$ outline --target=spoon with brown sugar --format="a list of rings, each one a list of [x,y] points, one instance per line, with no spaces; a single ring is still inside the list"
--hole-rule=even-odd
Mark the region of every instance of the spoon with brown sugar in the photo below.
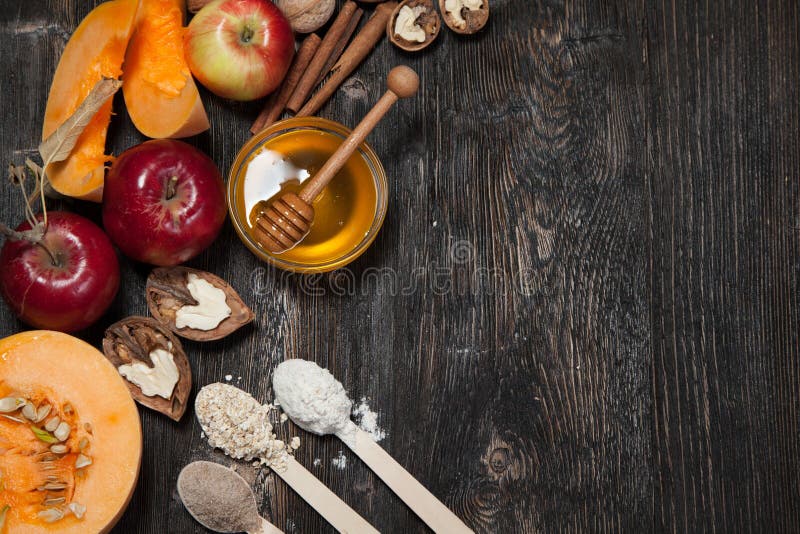
[[[419,86],[419,78],[415,71],[406,66],[398,66],[391,70],[387,78],[388,90],[367,114],[364,118],[314,176],[309,179],[299,194],[286,193],[260,212],[256,220],[254,231],[257,241],[270,252],[276,254],[284,252],[299,243],[308,233],[314,218],[314,211],[312,204],[317,196],[342,168],[378,123],[398,99],[411,97],[416,93]]]
[[[256,501],[249,484],[233,470],[213,462],[197,461],[185,466],[178,477],[177,488],[181,500],[189,513],[201,524],[212,531],[224,533],[246,532],[250,534],[284,534],[281,530],[259,515]]]

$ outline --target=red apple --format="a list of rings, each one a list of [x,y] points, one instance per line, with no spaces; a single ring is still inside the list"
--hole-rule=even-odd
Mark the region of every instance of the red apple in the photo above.
[[[226,208],[224,187],[220,173],[213,161],[199,150],[181,141],[161,139],[148,141],[125,151],[115,160],[105,180],[102,212],[105,229],[111,239],[124,254],[135,260],[161,266],[172,266],[189,260],[207,248],[218,235],[226,217]]]
[[[0,253],[0,292],[11,308],[20,319],[33,327],[70,332],[86,328],[102,316],[113,300],[119,287],[120,277],[118,260],[112,244],[100,228],[86,218],[67,212],[49,212],[48,226],[40,246],[26,241],[7,239]],[[32,228],[26,221],[16,229],[21,232]]]
[[[290,65],[294,52],[294,36],[289,22],[279,9],[269,0],[214,0],[205,6],[197,13],[189,24],[184,43],[186,59],[193,74],[204,86],[219,96],[236,100],[245,101],[258,99],[274,91],[282,81]]]

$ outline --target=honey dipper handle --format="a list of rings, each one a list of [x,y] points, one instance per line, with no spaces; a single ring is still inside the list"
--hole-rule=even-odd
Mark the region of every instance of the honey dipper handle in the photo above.
[[[307,182],[299,195],[301,199],[310,204],[344,165],[398,99],[413,96],[417,91],[419,84],[419,79],[417,75],[411,68],[404,66],[398,66],[391,70],[387,79],[388,90],[379,100],[317,173]]]

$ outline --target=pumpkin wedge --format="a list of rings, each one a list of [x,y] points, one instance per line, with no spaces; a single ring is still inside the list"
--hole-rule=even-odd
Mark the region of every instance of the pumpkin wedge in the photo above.
[[[142,0],[135,29],[126,53],[123,92],[127,110],[136,128],[143,134],[152,138],[179,138],[198,134],[209,128],[209,122],[198,91],[186,62],[183,49],[185,0]]]
[[[120,78],[126,49],[136,15],[139,0],[112,0],[101,4],[91,11],[81,23],[70,38],[60,58],[49,93],[42,131],[42,139],[46,139],[74,112],[96,83],[103,77]],[[105,163],[113,159],[105,154],[105,141],[112,110],[110,99],[96,114],[80,136],[74,149],[66,160],[48,166],[47,173],[52,187],[58,192],[66,196],[98,202],[102,200]]]
[[[19,534],[58,532],[64,534],[109,531],[122,514],[130,499],[138,477],[142,450],[142,436],[138,412],[127,388],[117,371],[99,351],[82,341],[66,334],[50,331],[30,331],[0,339],[0,488],[0,532]]]

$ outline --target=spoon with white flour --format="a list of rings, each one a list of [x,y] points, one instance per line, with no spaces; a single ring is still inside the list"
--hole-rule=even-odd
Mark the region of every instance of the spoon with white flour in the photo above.
[[[275,395],[285,413],[301,428],[318,435],[335,434],[358,456],[436,533],[467,533],[472,532],[463,522],[373,440],[370,435],[356,426],[350,419],[352,404],[342,384],[328,371],[309,361],[293,358],[282,363],[276,369],[273,376],[273,387]]]
[[[248,483],[233,470],[216,463],[204,461],[197,461],[186,466],[179,475],[177,483],[178,494],[189,513],[201,524],[212,531],[226,533],[245,532],[249,534],[284,534],[281,530],[259,515],[255,497]]]

